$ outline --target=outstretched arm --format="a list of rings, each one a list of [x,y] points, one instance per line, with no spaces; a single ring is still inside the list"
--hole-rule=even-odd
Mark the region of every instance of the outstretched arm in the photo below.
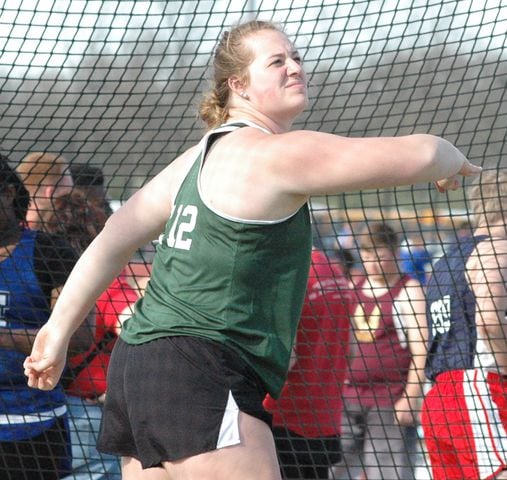
[[[481,168],[471,164],[459,150],[446,140],[433,135],[419,134],[398,137],[352,138],[316,132],[297,131],[269,138],[265,142],[264,151],[268,151],[271,142],[273,158],[278,160],[272,164],[272,172],[288,192],[313,195],[342,193],[362,189],[390,187],[425,182],[437,182],[440,190],[459,188],[459,176],[467,176],[480,173]]]

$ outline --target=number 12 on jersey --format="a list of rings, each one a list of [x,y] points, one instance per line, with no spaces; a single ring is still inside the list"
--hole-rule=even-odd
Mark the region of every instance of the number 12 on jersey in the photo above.
[[[190,250],[192,239],[190,236],[196,225],[198,210],[196,206],[192,205],[179,205],[177,208],[172,225],[167,237],[167,245],[170,247],[185,250]]]

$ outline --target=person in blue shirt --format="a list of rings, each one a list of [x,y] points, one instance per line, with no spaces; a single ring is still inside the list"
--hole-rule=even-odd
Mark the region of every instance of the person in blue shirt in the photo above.
[[[432,263],[432,257],[424,245],[409,245],[400,251],[400,268],[402,272],[419,281],[421,285],[425,285],[427,281],[427,272]]]
[[[429,333],[429,346],[424,373],[433,384],[425,397],[421,414],[421,423],[434,480],[466,479],[471,480],[507,479],[507,169],[494,169],[485,172],[467,191],[468,204],[473,217],[474,229],[471,235],[464,236],[447,251],[434,266],[426,291],[427,314]]]
[[[24,221],[29,202],[29,194],[6,157],[0,156],[0,479],[55,480],[69,472],[71,459],[64,391],[58,386],[50,392],[28,388],[23,370],[23,361],[31,349],[36,333],[47,321],[52,307],[69,273],[77,260],[74,250],[64,241],[41,232],[24,228]],[[71,348],[84,348],[87,342],[81,328],[80,334],[74,337]]]

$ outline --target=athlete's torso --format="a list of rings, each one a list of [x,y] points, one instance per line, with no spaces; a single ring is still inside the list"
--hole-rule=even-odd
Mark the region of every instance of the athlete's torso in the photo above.
[[[270,392],[277,394],[283,383],[304,297],[311,253],[311,227],[308,209],[305,205],[289,217],[278,221],[255,221],[231,218],[213,209],[203,200],[199,186],[200,175],[208,145],[203,143],[202,151],[184,180],[176,196],[172,214],[160,239],[149,285],[144,298],[138,303],[134,316],[123,325],[122,338],[129,343],[142,343],[152,339],[170,335],[193,335],[207,338],[223,343],[238,352],[254,369]],[[233,130],[241,127],[235,125],[217,130],[206,138]]]

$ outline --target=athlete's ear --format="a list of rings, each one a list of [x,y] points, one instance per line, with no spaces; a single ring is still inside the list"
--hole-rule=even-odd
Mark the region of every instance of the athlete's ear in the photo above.
[[[240,96],[242,96],[242,94],[247,86],[245,81],[244,78],[240,77],[236,75],[234,75],[228,78],[228,86],[231,91],[232,92]]]

